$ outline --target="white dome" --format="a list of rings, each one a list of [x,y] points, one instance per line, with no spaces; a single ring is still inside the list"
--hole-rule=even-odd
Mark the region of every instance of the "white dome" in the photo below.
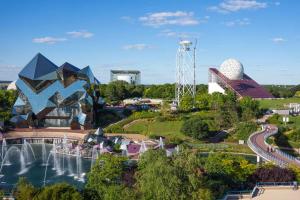
[[[244,70],[243,66],[238,60],[234,59],[227,59],[221,64],[220,68],[220,72],[228,78],[228,79],[233,80],[238,80],[243,79]]]
[[[11,82],[8,86],[7,89],[8,90],[17,90],[16,85],[16,81]]]

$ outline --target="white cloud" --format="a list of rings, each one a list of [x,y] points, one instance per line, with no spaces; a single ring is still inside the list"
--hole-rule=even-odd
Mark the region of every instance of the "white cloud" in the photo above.
[[[262,9],[267,7],[267,3],[254,0],[224,0],[216,6],[212,6],[208,8],[209,10],[216,11],[222,13],[226,13],[235,12],[243,10],[253,10]]]
[[[165,29],[161,31],[158,35],[159,36],[167,37],[182,38],[180,39],[187,38],[197,38],[199,37],[199,33],[191,32],[180,32],[174,31],[170,29]]]
[[[229,27],[240,26],[245,26],[250,24],[250,20],[247,18],[242,18],[244,19],[239,19],[230,21],[224,22],[224,25]]]
[[[152,48],[152,47],[146,44],[141,43],[139,44],[132,44],[126,45],[122,47],[124,50],[137,50],[142,51],[140,50],[148,49]]]
[[[46,36],[46,37],[37,38],[33,38],[32,42],[33,41],[35,43],[43,43],[50,44],[54,44],[58,42],[62,42],[68,40],[65,38],[58,38]]]
[[[73,31],[67,32],[67,34],[74,38],[89,38],[94,36],[94,34],[85,30],[81,30],[79,31]]]
[[[121,19],[130,23],[134,23],[135,20],[131,17],[129,16],[123,16],[119,19]]]
[[[276,38],[272,38],[272,41],[275,43],[282,43],[287,41],[287,40],[281,37],[274,37]]]
[[[164,29],[166,30],[162,30],[159,34],[159,36],[172,37],[177,37],[178,35],[178,33],[169,29]]]
[[[195,18],[193,12],[177,11],[175,12],[164,12],[150,13],[146,15],[139,18],[139,22],[140,21],[145,25],[155,27],[159,27],[165,25],[172,25],[189,26],[196,25],[201,23],[205,23],[209,19],[209,15],[200,20]]]

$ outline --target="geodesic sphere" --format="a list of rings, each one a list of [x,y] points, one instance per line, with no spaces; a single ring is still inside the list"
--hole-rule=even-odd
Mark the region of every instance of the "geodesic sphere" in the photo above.
[[[228,79],[233,80],[238,80],[243,79],[244,70],[243,66],[238,60],[234,59],[227,59],[221,64],[220,68],[220,72],[228,78]]]

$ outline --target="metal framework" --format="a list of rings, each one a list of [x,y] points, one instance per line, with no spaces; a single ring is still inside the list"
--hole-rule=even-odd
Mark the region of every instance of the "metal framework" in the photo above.
[[[180,104],[181,98],[185,95],[191,95],[194,102],[196,90],[195,77],[195,72],[196,64],[195,59],[196,55],[196,45],[197,41],[196,41],[194,46],[191,46],[194,44],[190,41],[185,40],[180,42],[179,41],[179,46],[177,51],[176,60],[176,74],[175,95],[175,100],[177,105],[179,106]]]

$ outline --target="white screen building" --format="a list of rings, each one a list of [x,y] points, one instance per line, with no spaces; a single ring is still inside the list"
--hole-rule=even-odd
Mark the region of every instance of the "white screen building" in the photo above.
[[[141,72],[137,70],[111,70],[110,77],[111,75],[111,81],[125,81],[129,83],[130,84],[138,85],[141,84]]]

